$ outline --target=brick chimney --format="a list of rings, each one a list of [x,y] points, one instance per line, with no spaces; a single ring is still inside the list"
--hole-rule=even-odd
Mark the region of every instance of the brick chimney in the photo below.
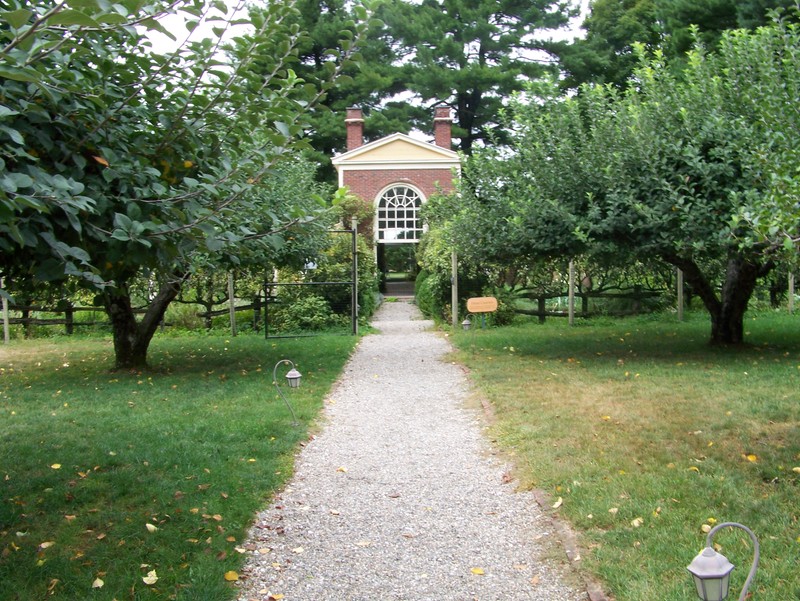
[[[364,122],[361,108],[348,108],[345,119],[347,135],[347,151],[353,150],[363,145],[363,138]]]
[[[434,122],[434,135],[435,145],[450,150],[452,149],[451,128],[452,122],[450,106],[440,105],[435,107]]]

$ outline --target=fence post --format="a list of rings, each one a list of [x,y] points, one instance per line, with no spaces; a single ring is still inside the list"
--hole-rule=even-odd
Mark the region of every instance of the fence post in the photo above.
[[[352,331],[353,335],[358,335],[358,261],[357,238],[357,227],[358,221],[356,217],[351,217],[352,243],[352,282],[351,305],[351,313]]]
[[[253,330],[257,332],[260,327],[261,317],[261,296],[259,291],[253,296]]]
[[[65,318],[65,330],[67,335],[72,335],[74,332],[74,315],[73,306],[71,302],[68,301],[64,310]]]
[[[234,276],[232,271],[228,273],[228,285],[229,307],[230,320],[231,334],[233,337],[237,336],[237,330],[235,308],[235,299],[234,295],[235,291],[234,282]]]
[[[575,268],[574,261],[570,259],[569,266],[568,311],[568,318],[570,326],[574,325],[575,301]]]
[[[10,340],[9,317],[8,300],[4,295],[2,298],[3,328],[4,332],[4,344],[9,344]],[[0,288],[4,289],[5,287],[4,278],[0,278]]]
[[[451,304],[452,324],[454,331],[459,327],[458,314],[459,309],[458,306],[458,260],[456,251],[452,251],[451,258]]]

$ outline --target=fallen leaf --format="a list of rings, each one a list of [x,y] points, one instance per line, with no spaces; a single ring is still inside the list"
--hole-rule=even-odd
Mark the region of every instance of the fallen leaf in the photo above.
[[[531,585],[536,586],[538,585],[540,581],[540,577],[538,575],[533,577],[530,580]]]
[[[563,498],[562,497],[558,497],[557,501],[552,505],[552,508],[556,509],[560,507],[561,506],[563,502]]]
[[[301,554],[304,552],[304,548],[302,546],[298,546],[293,549],[292,550],[293,553],[297,554]]]
[[[237,572],[232,570],[227,572],[224,575],[224,579],[229,582],[239,581],[239,576]]]
[[[701,526],[701,530],[702,532],[707,534],[711,530],[711,526],[708,524],[704,524]]]
[[[615,507],[609,509],[608,512],[613,515],[616,515],[619,510],[619,509]]]
[[[282,594],[269,594],[267,597],[267,601],[280,601],[284,599],[284,595]]]
[[[104,581],[98,577],[94,580],[92,584],[92,588],[96,588],[98,589],[103,587],[104,585]]]
[[[644,522],[643,518],[639,517],[638,517],[631,521],[631,525],[635,528],[639,528]]]
[[[687,469],[690,471],[698,472],[700,471],[698,467],[696,466],[692,466]]]
[[[146,576],[142,578],[143,582],[147,585],[153,585],[158,581],[158,577],[155,570],[151,570],[153,571],[148,572]]]
[[[41,550],[43,550],[53,546],[56,543],[52,541],[41,542],[38,548]]]
[[[744,457],[750,462],[757,462],[758,458],[757,455],[753,454],[748,454]]]
[[[795,474],[796,473],[800,474],[800,466],[796,466],[798,467],[793,467],[792,470]]]
[[[336,469],[337,472],[347,473],[347,468],[343,466],[340,467]]]
[[[483,569],[479,567],[475,567],[471,568],[471,573],[475,575],[484,575],[485,573]]]
[[[153,533],[157,531],[158,529],[156,526],[151,523],[146,523],[146,525],[145,526],[148,531],[148,532]]]

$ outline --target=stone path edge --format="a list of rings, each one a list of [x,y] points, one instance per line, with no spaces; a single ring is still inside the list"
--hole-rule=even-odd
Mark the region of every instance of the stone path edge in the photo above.
[[[542,489],[533,488],[531,491],[537,504],[538,504],[558,535],[558,539],[563,547],[571,568],[583,582],[590,601],[614,601],[606,596],[599,582],[581,570],[574,567],[573,563],[580,560],[580,552],[577,535],[571,527],[563,520],[554,515],[552,508],[553,501],[550,495]],[[485,421],[492,424],[496,418],[493,405],[484,397],[480,395],[479,399]],[[468,377],[471,370],[465,366],[458,364]]]

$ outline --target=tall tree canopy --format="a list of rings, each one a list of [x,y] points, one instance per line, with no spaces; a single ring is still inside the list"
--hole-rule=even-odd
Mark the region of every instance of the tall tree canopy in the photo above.
[[[119,368],[144,366],[149,342],[168,305],[191,272],[193,260],[201,254],[210,262],[235,263],[244,256],[270,260],[291,232],[315,220],[308,202],[272,203],[262,187],[302,133],[308,109],[331,87],[355,50],[364,27],[351,22],[325,82],[307,86],[290,68],[304,35],[294,21],[293,1],[277,0],[250,12],[253,33],[233,41],[222,55],[221,36],[230,23],[224,16],[217,22],[216,37],[183,44],[169,57],[152,52],[144,31],[148,28],[162,29],[157,19],[177,8],[187,16],[190,30],[225,4],[194,0],[179,2],[127,0],[111,6],[99,0],[69,0],[65,2],[10,0],[2,14],[4,24],[0,32],[0,273],[14,280],[58,281],[71,276],[96,289],[113,325],[116,361]],[[131,283],[142,274],[158,277],[161,284],[142,319],[137,319],[131,303]],[[366,9],[356,8],[354,14],[366,19]],[[261,70],[250,69],[258,56]]]
[[[686,69],[678,75],[660,53],[634,72],[637,86],[621,93],[612,86],[584,86],[577,96],[542,98],[540,87],[537,100],[517,105],[512,155],[489,149],[472,157],[464,169],[462,192],[465,202],[450,224],[450,235],[461,253],[483,253],[483,260],[505,261],[510,256],[546,257],[607,253],[654,257],[680,268],[711,315],[711,341],[736,344],[743,340],[743,316],[758,278],[770,272],[778,260],[797,262],[800,245],[800,179],[797,174],[798,148],[794,140],[800,124],[797,96],[800,91],[800,26],[781,23],[751,33],[741,30],[724,33],[717,53],[691,52]]]
[[[345,150],[346,130],[343,116],[348,107],[357,106],[365,110],[365,137],[375,139],[396,131],[407,133],[412,126],[408,118],[409,107],[390,102],[393,96],[403,91],[405,85],[394,66],[396,56],[388,41],[385,29],[376,22],[366,34],[360,44],[360,61],[345,68],[335,87],[329,89],[310,115],[309,141],[312,149],[306,154],[320,165],[319,178],[331,182],[336,182],[336,176],[330,160],[336,152]],[[299,76],[312,83],[322,84],[329,78],[330,58],[327,50],[339,44],[340,33],[354,19],[352,2],[344,0],[299,0],[294,3],[296,10],[295,19],[301,30],[309,32],[298,46],[297,63],[294,68]]]
[[[719,41],[723,31],[739,28],[754,29],[769,22],[771,9],[789,9],[797,3],[793,0],[593,0],[590,5],[590,12],[582,26],[586,33],[585,37],[564,45],[559,54],[566,76],[563,86],[571,88],[587,82],[610,83],[620,87],[625,87],[637,63],[634,44],[643,44],[652,49],[661,48],[667,57],[679,64],[690,49],[699,31],[700,40],[710,48],[714,48]]]
[[[421,102],[446,101],[455,108],[454,136],[460,139],[459,149],[470,154],[474,143],[502,133],[498,120],[500,109],[513,92],[521,90],[526,81],[540,77],[552,66],[551,51],[554,45],[544,38],[544,32],[565,26],[570,14],[569,3],[556,0],[424,0],[420,3],[389,0],[382,15],[401,65],[400,75],[408,88]]]

